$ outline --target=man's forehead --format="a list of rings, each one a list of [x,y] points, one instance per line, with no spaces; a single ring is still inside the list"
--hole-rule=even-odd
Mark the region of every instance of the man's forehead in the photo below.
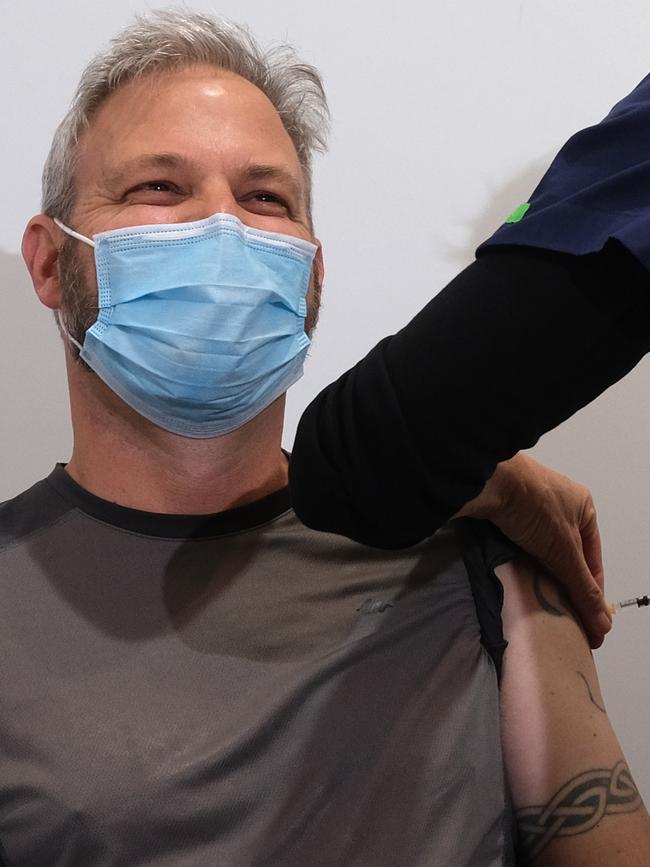
[[[254,85],[239,76],[212,67],[196,66],[167,73],[148,76],[129,83],[112,94],[99,109],[80,141],[81,163],[89,157],[103,178],[112,181],[128,171],[150,168],[170,169],[197,168],[203,163],[210,163],[214,156],[227,156],[240,164],[238,168],[259,179],[270,178],[301,184],[302,174],[295,146],[270,100]]]
[[[215,128],[226,128],[234,123],[247,124],[263,135],[274,134],[290,138],[278,111],[263,91],[251,82],[238,75],[211,66],[193,66],[181,69],[147,74],[125,83],[105,98],[94,113],[82,138],[93,138],[93,131],[112,140],[114,132],[121,137],[148,128],[155,139],[178,133],[184,137],[191,136],[195,126],[212,124]]]

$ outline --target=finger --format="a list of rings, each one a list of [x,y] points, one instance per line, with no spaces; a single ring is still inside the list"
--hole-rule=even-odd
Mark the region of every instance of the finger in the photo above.
[[[603,564],[601,539],[595,509],[594,509],[587,523],[580,529],[582,540],[583,554],[590,572],[604,594],[604,568]]]
[[[601,647],[604,642],[605,635],[593,636],[588,633],[588,637],[589,645],[592,650],[595,650]]]
[[[579,617],[585,630],[590,646],[595,649],[601,646],[607,633],[611,630],[612,624],[611,615],[607,609],[606,601],[598,584],[592,575],[585,561],[584,566],[584,572],[580,579],[581,589],[574,584],[571,591],[571,597]]]
[[[551,571],[564,586],[571,600],[573,606],[585,630],[591,647],[596,648],[602,644],[606,633],[611,629],[611,616],[607,611],[605,599],[598,582],[594,577],[582,551],[581,537],[577,534],[570,547],[554,553],[554,562],[549,559],[547,565]]]
[[[599,632],[594,632],[589,628],[587,629],[590,645],[595,650],[603,644],[605,634],[612,628],[612,617],[605,596],[605,580],[601,540],[595,508],[587,525],[581,530],[583,549],[585,560],[594,580],[599,587],[603,596],[604,610],[598,614],[596,623],[599,627]]]

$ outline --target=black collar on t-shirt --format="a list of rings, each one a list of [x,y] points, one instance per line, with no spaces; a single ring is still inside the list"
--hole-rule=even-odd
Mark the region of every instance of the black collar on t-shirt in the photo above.
[[[83,488],[66,472],[64,464],[58,463],[46,481],[62,497],[74,507],[107,524],[136,533],[167,538],[198,538],[213,537],[247,530],[271,521],[291,508],[289,488],[284,487],[255,502],[218,513],[198,515],[153,513],[126,507],[98,497]]]

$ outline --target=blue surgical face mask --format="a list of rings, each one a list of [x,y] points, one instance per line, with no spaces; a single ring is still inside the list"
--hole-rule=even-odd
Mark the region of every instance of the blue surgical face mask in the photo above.
[[[249,228],[233,215],[219,214],[196,222],[132,227],[99,233],[91,240],[55,220],[64,232],[95,247],[99,316],[86,333],[82,346],[70,337],[80,350],[80,357],[133,409],[160,427],[177,434],[198,438],[219,436],[235,430],[254,418],[301,377],[309,340],[304,330],[307,294],[316,245],[296,237]]]

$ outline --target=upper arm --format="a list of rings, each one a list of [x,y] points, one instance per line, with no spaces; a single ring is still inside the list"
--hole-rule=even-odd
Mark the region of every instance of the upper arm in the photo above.
[[[650,867],[650,822],[606,712],[587,640],[556,583],[531,560],[522,558],[496,570],[504,586],[503,629],[509,645],[505,655],[501,695],[504,759],[519,828],[519,835],[525,864],[534,863],[535,867]]]

